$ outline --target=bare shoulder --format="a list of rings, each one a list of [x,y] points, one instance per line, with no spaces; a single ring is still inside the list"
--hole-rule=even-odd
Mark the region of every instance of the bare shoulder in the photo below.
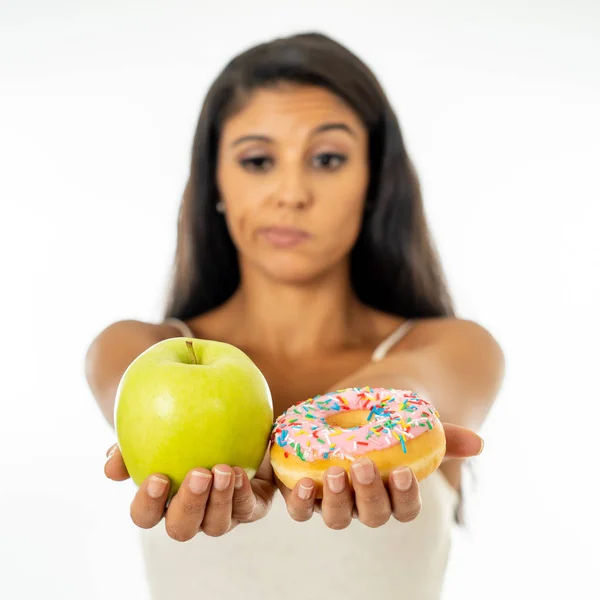
[[[85,374],[91,389],[96,397],[104,397],[113,393],[112,387],[106,391],[118,375],[118,378],[134,358],[150,347],[164,338],[159,327],[153,324],[135,320],[122,320],[110,324],[97,334],[89,346],[85,354]],[[106,414],[110,422],[110,410]]]
[[[494,378],[502,379],[505,366],[505,358],[502,348],[490,331],[480,324],[472,320],[455,318],[428,318],[415,320],[414,326],[406,338],[405,350],[419,355],[445,357],[444,360],[459,360],[469,364],[474,368],[478,365],[483,369],[495,373]],[[396,347],[396,352],[402,349]]]
[[[490,331],[473,320],[450,317],[430,317],[426,318],[411,318],[412,326],[403,338],[396,346],[393,351],[412,350],[426,347],[439,342],[464,345],[487,346],[501,353],[499,344]],[[373,311],[373,321],[375,325],[376,335],[383,339],[405,323],[408,319],[379,311]]]
[[[218,307],[205,313],[201,314],[189,319],[181,319],[182,323],[192,332],[194,337],[208,339],[224,339],[228,336],[227,325],[230,319],[223,309],[223,307]],[[166,322],[162,322],[154,325],[159,333],[164,339],[174,337],[182,336],[182,330],[175,325]]]
[[[104,328],[96,337],[92,342],[92,346],[97,345],[117,345],[125,340],[134,340],[143,344],[151,344],[156,343],[170,336],[166,334],[168,326],[131,319],[127,319],[114,322]]]
[[[483,326],[472,320],[456,318],[438,317],[434,318],[414,319],[413,339],[418,339],[419,343],[427,344],[433,342],[443,339],[482,340],[494,341],[492,334]]]

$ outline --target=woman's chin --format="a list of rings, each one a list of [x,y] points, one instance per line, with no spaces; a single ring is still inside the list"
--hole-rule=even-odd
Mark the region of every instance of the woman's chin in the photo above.
[[[271,281],[287,285],[304,285],[315,282],[340,266],[337,256],[331,256],[329,260],[315,260],[315,256],[304,256],[297,254],[270,253],[266,255],[256,256],[246,262],[250,269],[261,273]],[[243,265],[242,270],[246,271]]]
[[[314,265],[310,266],[303,264],[292,264],[291,261],[286,264],[271,264],[264,267],[264,272],[272,281],[287,285],[303,285],[315,280],[319,277],[320,271],[316,270]]]

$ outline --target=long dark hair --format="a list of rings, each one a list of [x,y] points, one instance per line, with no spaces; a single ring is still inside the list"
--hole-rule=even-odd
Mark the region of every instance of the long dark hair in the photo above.
[[[360,300],[377,309],[408,318],[454,316],[454,309],[425,217],[418,178],[407,154],[397,118],[381,86],[369,68],[345,47],[325,35],[306,33],[278,39],[251,48],[234,58],[224,69],[212,85],[203,104],[194,138],[189,177],[185,189],[179,215],[177,246],[168,298],[164,316],[188,319],[221,305],[234,293],[240,282],[237,252],[226,227],[225,219],[216,209],[219,193],[216,182],[216,160],[221,129],[226,119],[241,108],[253,90],[275,86],[282,82],[315,85],[325,88],[342,98],[361,118],[368,130],[370,179],[362,228],[351,254],[351,284]]]

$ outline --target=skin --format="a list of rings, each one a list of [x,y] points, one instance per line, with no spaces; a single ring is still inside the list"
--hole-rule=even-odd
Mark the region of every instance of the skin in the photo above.
[[[405,320],[376,310],[361,303],[350,286],[349,255],[360,230],[369,175],[367,132],[358,116],[335,95],[315,87],[282,86],[255,92],[245,107],[226,122],[221,136],[217,165],[217,179],[229,231],[239,252],[241,286],[224,305],[187,323],[198,337],[226,341],[244,350],[264,373],[272,391],[275,415],[303,399],[331,390],[365,385],[411,389],[432,401],[443,419],[447,442],[447,455],[440,469],[454,487],[460,487],[460,460],[480,453],[484,442],[475,432],[485,418],[500,387],[504,369],[503,353],[489,333],[477,324],[456,319],[429,319],[417,322],[409,334],[379,363],[369,362],[375,346]],[[328,469],[323,500],[314,501],[314,482],[306,477],[290,491],[275,479],[267,456],[251,483],[241,469],[225,465],[193,470],[206,485],[201,492],[190,486],[192,471],[167,508],[169,479],[159,473],[147,479],[137,492],[131,506],[131,517],[139,527],[152,528],[164,518],[168,535],[179,541],[187,541],[201,531],[210,536],[224,535],[240,523],[249,523],[265,517],[277,487],[284,496],[291,518],[305,522],[317,511],[330,529],[345,529],[354,517],[370,528],[384,525],[392,517],[405,523],[419,515],[421,503],[418,483],[409,469],[394,470],[386,489],[372,461],[358,459],[352,467],[356,490],[351,493],[345,473],[338,466]],[[285,249],[274,247],[258,230],[271,225],[295,226],[307,231],[311,236],[299,245]],[[118,447],[114,445],[105,467],[106,476],[117,481],[128,478]],[[176,328],[165,324],[153,326],[161,339],[182,335]]]

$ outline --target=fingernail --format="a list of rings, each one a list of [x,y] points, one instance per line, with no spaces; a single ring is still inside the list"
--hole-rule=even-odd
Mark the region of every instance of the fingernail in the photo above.
[[[485,443],[484,442],[483,438],[479,438],[481,439],[481,446],[479,451],[476,456],[478,456],[483,452]]]
[[[333,474],[327,474],[327,479],[328,485],[330,490],[335,493],[339,493],[343,491],[345,487],[345,472]]]
[[[189,487],[191,491],[195,494],[201,494],[205,493],[209,486],[211,478],[211,476],[205,473],[197,471],[193,471],[190,475],[189,482]]]
[[[308,500],[310,497],[313,489],[313,485],[307,486],[303,485],[305,484],[300,484],[298,491],[298,495],[301,500]]]
[[[373,482],[375,478],[375,473],[374,469],[373,464],[369,459],[362,459],[352,464],[352,468],[353,472],[356,479],[359,483],[365,485],[369,484]]]
[[[111,458],[115,451],[117,447],[117,444],[115,443],[109,448],[106,454],[107,460],[107,461]]]
[[[404,492],[410,489],[412,482],[412,475],[411,471],[407,468],[403,468],[392,471],[392,479],[395,486],[399,491]]]
[[[241,473],[236,473],[234,485],[234,487],[236,490],[241,488],[243,484],[243,474]]]
[[[214,487],[219,491],[223,491],[227,489],[229,485],[231,477],[231,473],[229,472],[220,471],[219,469],[215,468],[214,473]]]
[[[161,478],[152,475],[148,484],[147,488],[147,492],[149,496],[155,499],[162,496],[167,486],[167,481]]]

